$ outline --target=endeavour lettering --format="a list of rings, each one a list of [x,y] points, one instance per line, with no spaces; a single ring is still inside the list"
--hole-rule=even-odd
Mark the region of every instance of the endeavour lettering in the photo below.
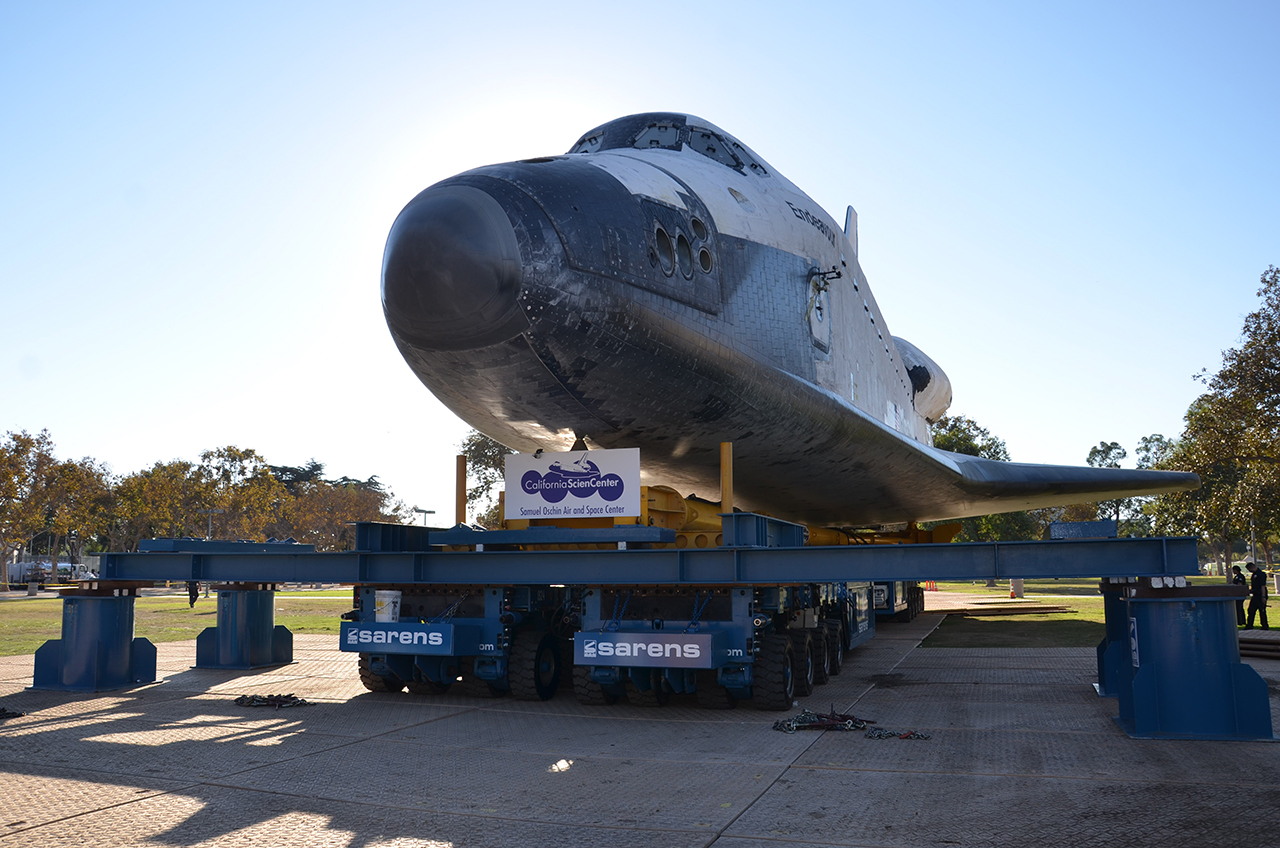
[[[788,206],[796,217],[807,222],[820,231],[834,247],[836,244],[836,237],[834,232],[827,223],[808,211],[797,207],[788,201],[786,201]]]

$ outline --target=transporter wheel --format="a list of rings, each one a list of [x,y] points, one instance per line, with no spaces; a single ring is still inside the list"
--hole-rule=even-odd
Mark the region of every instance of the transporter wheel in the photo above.
[[[461,680],[455,685],[461,694],[468,697],[485,698],[501,697],[505,692],[492,686],[489,681],[476,677],[473,673],[475,658],[471,658],[464,661],[462,671]]]
[[[903,600],[906,608],[894,615],[893,620],[900,623],[909,623],[918,615],[917,608],[916,594],[912,587],[906,586],[903,590]]]
[[[642,681],[648,683],[648,688],[642,689],[637,685],[635,676],[628,676],[627,696],[628,701],[634,705],[649,707],[658,707],[666,705],[670,700],[672,692],[662,671],[655,669],[639,671]]]
[[[695,682],[695,696],[697,704],[701,707],[708,709],[732,709],[736,707],[737,699],[723,686],[717,682],[717,674],[715,670],[699,670],[696,675]]]
[[[560,675],[560,645],[555,636],[545,631],[517,631],[512,638],[508,658],[508,683],[513,697],[520,700],[547,700],[553,697],[557,689]]]
[[[827,644],[829,663],[829,673],[833,676],[838,675],[842,669],[845,651],[842,623],[836,619],[828,619],[824,624],[827,631]]]
[[[767,634],[760,639],[760,651],[756,659],[753,677],[752,702],[757,710],[779,711],[790,709],[795,695],[794,685],[795,679],[793,663],[792,643],[787,636],[780,634]]]
[[[366,654],[359,654],[358,667],[359,679],[366,689],[373,692],[401,692],[405,687],[405,683],[395,674],[381,675],[374,673],[371,668],[370,655]]]
[[[814,653],[812,641],[807,630],[793,630],[788,632],[792,647],[794,662],[794,692],[797,697],[804,697],[812,694],[815,682],[814,661]]]
[[[575,696],[579,703],[591,706],[599,706],[615,704],[618,699],[618,695],[591,679],[589,666],[575,666],[573,670],[573,683]]]
[[[814,685],[824,685],[830,680],[830,649],[827,630],[823,625],[809,630],[814,661]]]

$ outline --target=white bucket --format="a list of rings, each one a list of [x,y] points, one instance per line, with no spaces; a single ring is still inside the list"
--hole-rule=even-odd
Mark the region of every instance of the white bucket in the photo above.
[[[375,590],[375,622],[398,622],[400,618],[401,591],[396,590]]]

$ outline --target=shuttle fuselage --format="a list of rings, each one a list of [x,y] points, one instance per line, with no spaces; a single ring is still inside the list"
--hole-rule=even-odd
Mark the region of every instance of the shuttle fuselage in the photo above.
[[[946,412],[951,386],[939,367],[915,346],[891,336],[858,263],[856,217],[850,208],[844,227],[747,147],[707,122],[683,114],[653,113],[618,119],[585,134],[567,154],[478,168],[437,183],[414,198],[394,222],[383,260],[383,306],[392,335],[412,370],[448,407],[481,432],[517,450],[567,450],[578,436],[599,447],[639,447],[646,477],[698,494],[716,496],[720,441],[734,442],[736,499],[744,507],[806,522],[847,526],[948,518],[1194,486],[1194,475],[996,463],[930,448],[929,423]]]

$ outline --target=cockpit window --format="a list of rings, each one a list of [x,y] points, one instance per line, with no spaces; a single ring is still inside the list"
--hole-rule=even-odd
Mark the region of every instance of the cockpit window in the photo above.
[[[708,126],[699,126],[687,123],[686,116],[673,113],[645,113],[615,120],[593,130],[582,138],[570,149],[569,154],[594,153],[612,149],[631,148],[638,150],[658,149],[676,151],[687,148],[742,173],[753,173],[759,176],[768,176],[768,171],[761,162],[737,141]]]
[[[601,135],[596,134],[583,137],[569,152],[570,154],[583,153],[592,153],[599,150],[602,139]]]
[[[742,169],[742,164],[731,151],[727,142],[717,134],[708,129],[690,126],[689,131],[690,136],[689,143],[691,148],[705,156],[735,169]]]
[[[669,124],[654,124],[644,129],[638,134],[632,144],[635,149],[650,149],[657,148],[671,150],[678,150],[680,146],[679,137],[679,128]]]
[[[740,144],[734,140],[732,147],[734,153],[747,167],[751,172],[760,175],[767,175],[768,171]]]

